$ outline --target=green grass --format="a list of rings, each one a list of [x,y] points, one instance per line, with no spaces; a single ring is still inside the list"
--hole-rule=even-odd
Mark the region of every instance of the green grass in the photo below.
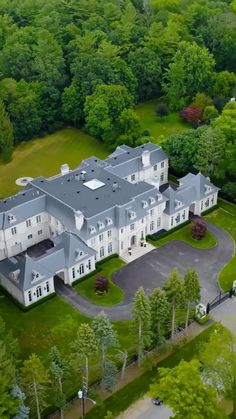
[[[214,223],[219,227],[227,231],[231,236],[234,241],[235,246],[236,244],[236,206],[225,201],[219,200],[220,208],[212,213],[205,217],[208,221]],[[236,256],[235,251],[233,257],[220,272],[218,279],[219,284],[222,289],[226,291],[230,289],[234,280],[236,279]]]
[[[112,395],[102,403],[102,405],[96,407],[86,414],[86,419],[103,419],[105,416],[107,411],[111,410],[115,418],[120,413],[124,411],[134,402],[144,396],[145,393],[149,390],[149,386],[156,376],[158,367],[166,367],[171,368],[175,366],[183,359],[188,361],[197,356],[201,344],[209,340],[210,335],[214,332],[215,328],[214,324],[195,338],[169,356],[161,361],[150,370],[145,372],[139,377]]]
[[[111,306],[117,304],[122,301],[124,297],[124,293],[117,285],[112,282],[111,278],[111,274],[126,264],[118,258],[113,258],[102,265],[101,271],[85,280],[75,286],[75,289],[82,295],[94,303],[103,306]],[[95,294],[94,289],[95,279],[100,275],[104,276],[109,279],[109,290],[107,294],[99,295]]]
[[[165,117],[158,117],[155,112],[157,106],[160,101],[159,99],[155,99],[147,102],[142,103],[137,105],[135,109],[140,118],[142,130],[146,129],[150,131],[151,135],[155,138],[157,143],[160,144],[165,138],[169,136],[190,128],[189,124],[182,121],[179,117],[178,113],[171,113]]]
[[[14,151],[12,161],[7,164],[0,161],[0,198],[6,197],[17,192],[20,188],[15,184],[15,180],[20,177],[29,176],[34,178],[41,175],[47,177],[59,173],[61,164],[68,163],[71,168],[75,168],[80,163],[82,159],[95,155],[100,158],[105,158],[108,153],[103,143],[77,129],[71,128],[67,128],[42,138],[37,138],[21,144]]]
[[[209,232],[207,232],[206,236],[201,240],[197,240],[193,238],[192,237],[190,231],[190,225],[186,225],[181,229],[177,231],[176,231],[169,235],[158,240],[154,241],[150,239],[149,240],[150,243],[157,247],[159,247],[174,240],[178,240],[183,241],[189,245],[196,248],[201,249],[208,249],[214,247],[217,243],[217,242],[214,236]]]

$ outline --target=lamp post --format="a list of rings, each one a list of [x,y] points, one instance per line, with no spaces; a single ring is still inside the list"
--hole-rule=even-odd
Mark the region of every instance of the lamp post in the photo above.
[[[87,397],[87,389],[85,388],[83,388],[78,391],[78,397],[81,401],[81,418],[84,419],[85,417],[85,405],[84,401],[87,400],[91,401],[95,406],[97,402],[92,399]]]

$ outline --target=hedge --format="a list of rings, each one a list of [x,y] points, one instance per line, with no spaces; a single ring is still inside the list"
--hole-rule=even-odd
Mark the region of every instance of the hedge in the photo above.
[[[212,207],[208,209],[201,213],[201,216],[203,216],[207,215],[212,212],[218,209],[220,206],[221,205],[217,204]]]
[[[188,220],[186,221],[178,226],[177,226],[174,228],[167,231],[165,231],[162,233],[161,234],[155,233],[153,235],[149,235],[147,236],[147,240],[158,241],[158,240],[163,238],[173,233],[174,232],[179,230],[185,226],[190,224],[191,222],[191,220]]]

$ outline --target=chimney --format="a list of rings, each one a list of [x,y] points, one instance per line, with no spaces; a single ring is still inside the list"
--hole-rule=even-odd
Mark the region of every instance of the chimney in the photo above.
[[[65,174],[69,173],[70,169],[68,164],[66,163],[62,165],[61,166],[61,175],[65,175]]]
[[[81,171],[80,176],[81,174],[81,178],[84,182],[86,175],[86,171],[82,170],[84,171]]]
[[[113,182],[113,190],[114,192],[117,188],[118,190],[119,184],[118,186],[118,182]]]
[[[143,167],[146,167],[150,165],[150,152],[148,150],[144,150],[141,156]]]

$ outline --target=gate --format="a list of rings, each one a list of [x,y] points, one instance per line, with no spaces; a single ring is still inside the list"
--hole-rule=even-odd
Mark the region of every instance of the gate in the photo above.
[[[233,290],[231,289],[228,291],[224,292],[220,292],[220,294],[213,300],[209,303],[207,305],[206,310],[207,314],[214,308],[218,305],[220,304],[229,298],[231,298],[233,294]]]

